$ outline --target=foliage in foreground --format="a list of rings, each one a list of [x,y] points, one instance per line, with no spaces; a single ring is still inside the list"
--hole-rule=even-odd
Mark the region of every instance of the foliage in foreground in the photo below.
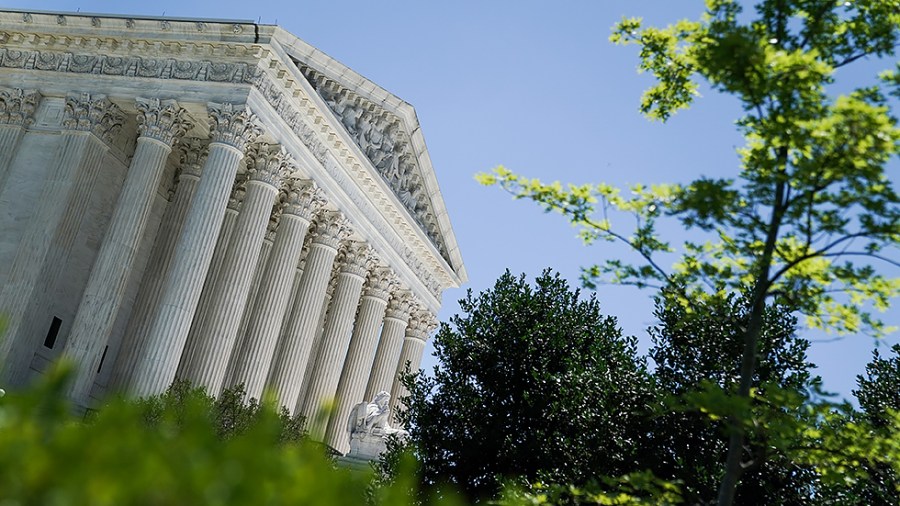
[[[183,416],[189,406],[207,413],[209,423],[214,427],[219,438],[224,439],[244,434],[258,424],[263,418],[271,415],[269,408],[261,404],[255,398],[245,401],[245,391],[243,385],[226,389],[216,398],[207,394],[205,388],[192,386],[188,381],[176,380],[163,394],[135,401],[142,412],[144,420],[148,425],[157,426],[165,422],[184,423]],[[284,406],[277,414],[280,429],[279,443],[298,443],[306,439],[305,420],[301,415],[291,416]],[[166,420],[174,414],[175,420]]]
[[[70,372],[66,367],[56,367],[29,391],[10,392],[0,399],[0,504],[110,505],[253,504],[296,504],[313,505],[362,504],[367,496],[371,505],[410,505],[408,473],[402,473],[397,484],[374,490],[370,487],[371,473],[336,468],[319,446],[291,440],[284,434],[296,434],[273,409],[265,405],[253,410],[254,415],[234,431],[220,423],[229,417],[210,414],[210,404],[194,390],[179,388],[155,401],[139,402],[114,401],[83,421],[71,416],[71,406],[64,396]],[[186,394],[176,401],[175,392]]]

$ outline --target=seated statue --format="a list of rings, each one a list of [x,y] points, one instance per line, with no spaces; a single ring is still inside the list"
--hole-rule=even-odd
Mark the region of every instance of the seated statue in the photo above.
[[[382,436],[392,434],[407,435],[405,430],[392,428],[389,424],[390,412],[390,395],[385,391],[381,391],[375,395],[374,399],[369,403],[361,402],[352,408],[348,422],[348,431],[353,439],[354,434],[378,435]]]

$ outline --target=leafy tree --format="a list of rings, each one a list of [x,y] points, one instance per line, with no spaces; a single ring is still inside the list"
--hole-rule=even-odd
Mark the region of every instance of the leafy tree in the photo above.
[[[857,376],[858,389],[853,392],[859,402],[861,412],[856,412],[839,420],[837,425],[842,428],[852,424],[865,439],[874,440],[889,440],[897,438],[896,415],[900,410],[900,345],[894,345],[892,349],[894,356],[883,359],[877,349],[873,353],[873,359],[866,367],[866,374]],[[834,503],[877,506],[884,506],[900,504],[900,469],[897,469],[896,447],[893,456],[885,455],[883,460],[863,458],[858,459],[860,469],[865,475],[827,487],[823,495],[832,499]],[[891,454],[889,449],[882,454]],[[894,461],[892,466],[890,460],[892,456]]]
[[[712,384],[724,391],[733,389],[739,376],[741,356],[741,327],[747,324],[748,310],[746,302],[733,295],[713,297],[696,303],[692,311],[666,297],[657,298],[655,315],[661,323],[649,329],[653,345],[648,355],[656,364],[654,377],[661,396],[670,396],[669,406],[655,418],[649,437],[646,464],[656,476],[681,483],[681,494],[687,504],[707,504],[714,500],[723,457],[727,448],[727,437],[721,422],[710,419],[709,414],[683,401]],[[759,395],[752,407],[758,417],[770,408],[762,401],[768,388],[777,385],[778,389],[803,393],[813,380],[809,370],[815,367],[806,360],[809,342],[796,336],[796,319],[782,308],[768,307],[764,315],[759,363],[753,378],[753,387]],[[798,466],[783,452],[773,448],[765,431],[750,429],[747,436],[748,453],[754,458],[737,492],[737,503],[745,505],[805,504],[810,497],[817,476],[808,466]]]
[[[638,443],[644,434],[651,392],[644,360],[637,356],[634,338],[623,338],[614,318],[602,316],[595,296],[581,300],[579,290],[571,291],[566,281],[547,271],[537,278],[535,287],[528,284],[524,276],[516,277],[506,271],[491,289],[474,296],[471,291],[460,302],[462,313],[441,326],[434,341],[438,362],[433,377],[412,374],[405,379],[411,395],[403,401],[408,409],[400,416],[410,433],[411,450],[420,463],[423,484],[429,488],[445,483],[458,487],[471,501],[496,497],[503,482],[511,480],[527,485],[541,480],[580,484],[597,475],[618,476],[636,468]]]
[[[891,410],[900,412],[900,344],[896,344],[891,348],[893,355],[889,358],[883,358],[877,349],[873,351],[873,359],[866,367],[866,375],[857,375],[857,381],[858,389],[853,392],[857,399],[866,419],[877,427],[883,427],[889,424]]]
[[[751,398],[767,300],[804,314],[809,325],[838,332],[883,334],[890,330],[871,310],[884,310],[900,288],[900,279],[886,277],[876,266],[900,267],[890,256],[900,241],[900,200],[884,169],[900,150],[900,131],[891,113],[896,104],[889,95],[900,96],[900,66],[865,80],[857,73],[845,85],[853,90],[839,94],[837,72],[864,58],[892,59],[900,40],[900,10],[896,0],[761,0],[749,16],[735,0],[707,0],[706,11],[699,22],[681,21],[666,28],[644,27],[640,19],[624,19],[614,27],[613,42],[640,46],[640,70],[651,73],[658,82],[644,94],[640,110],[650,118],[663,121],[692,103],[702,80],[714,90],[735,97],[745,112],[736,122],[746,140],[736,178],[702,177],[689,183],[653,186],[635,185],[628,196],[607,184],[562,187],[522,177],[502,167],[478,177],[483,184],[498,184],[520,198],[527,198],[568,217],[588,243],[600,239],[624,243],[642,256],[645,264],[631,265],[616,259],[584,269],[584,280],[589,287],[601,280],[644,286],[683,286],[675,298],[687,307],[713,293],[740,292],[748,298],[747,323],[741,333],[742,356],[736,397],[745,401]],[[717,504],[731,505],[746,461],[746,421],[738,412],[727,415],[730,437]],[[685,229],[708,234],[705,242],[684,242],[678,251],[658,232],[657,223],[661,218],[673,219]],[[616,211],[637,218],[632,234],[619,228]],[[665,267],[664,258],[671,253],[681,253],[671,269]]]

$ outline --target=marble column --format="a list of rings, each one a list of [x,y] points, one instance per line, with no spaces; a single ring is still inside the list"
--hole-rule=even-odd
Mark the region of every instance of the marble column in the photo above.
[[[350,234],[349,221],[338,212],[327,212],[316,219],[313,239],[307,256],[301,281],[293,306],[291,320],[279,346],[280,352],[274,359],[267,386],[271,389],[279,405],[287,407],[290,412],[294,412],[302,381],[311,349],[329,278],[340,242]]]
[[[235,349],[234,367],[229,386],[244,385],[247,398],[261,398],[268,372],[270,368],[291,295],[291,290],[306,235],[313,216],[324,203],[323,193],[310,181],[295,180],[290,181],[283,198],[282,214],[270,257],[265,269],[254,309],[239,347]]]
[[[269,385],[273,370],[273,366],[275,358],[281,355],[285,340],[285,336],[288,328],[292,321],[293,314],[294,302],[298,294],[306,260],[314,234],[311,232],[315,227],[315,221],[312,221],[308,229],[311,230],[307,234],[293,278],[291,290],[283,317],[279,328],[277,342],[270,364],[269,369],[266,373],[266,378],[265,385]]]
[[[0,364],[4,365],[2,373],[7,384],[20,385],[26,380],[34,348],[41,333],[37,330],[48,322],[38,320],[39,298],[50,291],[58,278],[72,249],[81,222],[91,201],[91,194],[109,144],[118,135],[125,118],[121,110],[103,95],[67,94],[64,108],[63,129],[58,150],[49,168],[38,199],[39,204],[19,244],[10,267],[7,281],[0,292],[0,313],[6,317],[5,339],[0,340]]]
[[[409,291],[399,291],[392,296],[388,304],[373,364],[368,379],[363,399],[369,401],[373,399],[377,393],[383,391],[390,392],[392,387],[406,330],[411,313],[415,308],[412,304],[412,297]]]
[[[246,305],[243,311],[237,333],[237,340],[231,354],[233,358],[243,338],[247,333],[250,321],[257,308],[257,303],[268,304],[268,301],[259,301],[258,297],[264,273],[268,265],[277,235],[277,230],[281,220],[282,206],[280,200],[276,202],[275,207],[270,217],[264,239],[260,249],[259,258],[255,267]],[[233,362],[229,362],[229,368],[226,377],[226,383],[234,370]]]
[[[136,257],[151,212],[156,190],[160,184],[167,160],[173,145],[193,125],[186,119],[186,111],[173,100],[150,100],[138,98],[136,102],[139,135],[136,148],[115,208],[89,277],[63,352],[78,366],[69,394],[75,401],[85,405],[97,371],[103,350],[109,341]]]
[[[174,378],[178,363],[202,289],[202,282],[209,266],[227,203],[229,189],[234,178],[245,147],[260,134],[253,115],[241,107],[236,107],[230,104],[209,104],[211,139],[208,156],[195,197],[187,216],[175,250],[175,259],[168,275],[161,302],[147,339],[147,352],[136,365],[129,390],[133,395],[140,396],[159,394],[167,388]]]
[[[195,342],[203,324],[209,316],[210,306],[214,296],[221,267],[227,252],[234,229],[246,192],[246,185],[249,179],[249,174],[246,170],[239,172],[233,184],[223,220],[216,242],[212,258],[203,283],[203,289],[191,325],[186,343]],[[190,356],[193,347],[186,345],[179,360],[179,364],[175,378],[184,379],[191,364]]]
[[[319,441],[324,437],[325,425],[315,418],[317,414],[324,404],[331,403],[334,399],[343,363],[347,353],[356,312],[361,298],[363,284],[373,263],[374,253],[370,246],[362,242],[350,242],[341,252],[338,259],[341,267],[330,310],[327,316],[319,349],[313,361],[313,372],[309,383],[304,389],[305,393],[303,401],[298,403],[298,408],[308,421],[311,437]]]
[[[307,361],[301,385],[301,389],[297,401],[298,403],[302,402],[306,387],[310,384],[315,366],[314,359],[318,356],[321,346],[323,333],[327,316],[332,307],[333,298],[339,277],[340,269],[340,262],[335,262],[326,290],[322,307],[319,315],[317,319],[316,328],[312,346],[308,355],[311,359]]]
[[[205,387],[212,396],[220,392],[242,315],[247,302],[254,269],[257,264],[276,194],[289,165],[288,155],[282,146],[262,144],[251,150],[248,166],[250,177],[242,206],[217,280],[213,287],[213,294],[207,319],[202,324],[195,340],[188,342],[185,356],[190,364],[183,377],[194,385]]]
[[[16,88],[10,88],[0,87],[0,192],[4,188],[7,175],[19,142],[27,128],[33,124],[34,114],[41,97],[37,90],[24,90]]]
[[[419,311],[410,318],[397,366],[391,391],[391,412],[396,416],[398,408],[402,406],[401,399],[410,394],[401,382],[401,374],[406,372],[415,373],[419,371],[420,364],[426,341],[430,333],[436,326],[433,315],[426,311]]]
[[[325,442],[331,447],[342,453],[349,452],[349,439],[346,428],[350,409],[363,400],[367,378],[372,367],[378,339],[379,331],[384,319],[388,299],[397,282],[391,270],[386,268],[377,268],[367,277],[350,341],[337,386],[335,407],[331,415],[326,432]]]
[[[125,331],[111,378],[111,388],[118,390],[126,387],[138,359],[143,356],[152,315],[156,313],[166,278],[174,257],[174,251],[189,208],[199,182],[201,171],[208,155],[208,141],[196,138],[183,139],[179,144],[180,163],[174,195],[166,210],[145,272],[142,278],[141,286]]]

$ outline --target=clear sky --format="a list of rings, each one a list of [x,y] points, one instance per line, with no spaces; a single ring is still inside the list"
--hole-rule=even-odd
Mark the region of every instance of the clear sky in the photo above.
[[[718,176],[737,175],[738,159],[734,149],[743,144],[733,124],[741,112],[734,101],[705,89],[693,109],[680,113],[667,124],[652,123],[638,114],[639,95],[651,82],[648,76],[636,74],[637,50],[613,46],[607,41],[611,26],[623,16],[641,16],[650,24],[663,24],[683,17],[696,18],[703,8],[703,0],[590,0],[558,2],[528,0],[380,1],[189,1],[7,0],[8,8],[254,20],[281,26],[415,106],[470,278],[467,287],[479,291],[489,287],[506,268],[533,277],[546,267],[553,267],[577,285],[579,267],[627,254],[606,242],[585,248],[561,216],[545,214],[529,202],[516,202],[498,189],[479,187],[472,174],[502,164],[524,175],[568,182],[608,182],[613,184],[679,182],[701,175]],[[826,335],[803,331],[814,342],[811,359],[819,365],[827,389],[849,397],[856,374],[861,373],[875,343],[866,336],[850,336],[834,341]],[[617,316],[625,333],[639,336],[647,349],[646,327],[653,324],[651,292],[627,287],[601,286],[598,295],[604,312]],[[464,295],[464,289],[445,291],[442,321],[458,310],[456,300]],[[900,324],[900,309],[885,315],[889,323]],[[890,170],[896,185],[899,165],[895,162]],[[880,67],[863,62],[867,72]],[[429,368],[435,361],[425,358],[422,365]]]

